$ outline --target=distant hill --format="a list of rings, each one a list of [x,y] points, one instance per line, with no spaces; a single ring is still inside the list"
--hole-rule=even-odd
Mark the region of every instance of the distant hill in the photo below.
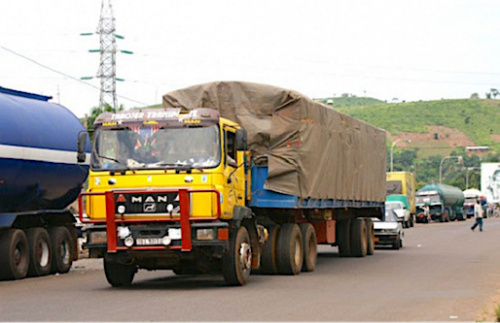
[[[368,97],[343,96],[341,97],[334,97],[326,98],[314,99],[314,101],[320,102],[334,108],[344,107],[357,106],[369,106],[378,104],[382,104],[385,102],[380,100]]]
[[[388,132],[388,139],[392,142],[398,139],[411,140],[411,144],[401,140],[397,147],[418,148],[420,157],[432,155],[446,155],[456,147],[479,146],[488,146],[491,152],[500,152],[500,100],[468,99],[428,101],[401,103],[387,103],[356,105],[360,98],[343,98],[341,107],[331,106],[335,109],[383,129]],[[352,104],[345,102],[352,99]]]

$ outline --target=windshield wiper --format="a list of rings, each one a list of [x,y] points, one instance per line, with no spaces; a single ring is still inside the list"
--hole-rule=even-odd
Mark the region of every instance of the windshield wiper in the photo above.
[[[160,161],[151,165],[157,166],[172,167],[180,171],[191,171],[192,169],[196,169],[202,172],[203,172],[203,168],[199,167],[195,167],[193,164],[178,162],[173,163],[169,162]]]
[[[102,156],[98,154],[96,155],[100,158],[101,158],[105,159],[110,160],[119,164],[126,167],[128,165],[126,165],[118,160],[114,158],[106,156]]]

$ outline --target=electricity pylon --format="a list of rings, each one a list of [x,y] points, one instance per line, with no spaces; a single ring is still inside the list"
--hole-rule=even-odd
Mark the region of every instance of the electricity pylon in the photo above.
[[[100,35],[100,49],[92,49],[88,52],[100,52],[100,62],[96,77],[101,79],[100,80],[101,87],[100,88],[99,111],[103,111],[105,106],[108,105],[114,109],[117,109],[116,81],[125,81],[122,79],[116,77],[116,58],[117,48],[116,39],[124,39],[124,37],[116,34],[115,20],[112,7],[111,0],[102,0],[101,11],[98,25],[96,33]],[[126,54],[134,54],[130,51],[123,50],[119,51]],[[80,35],[85,36],[92,35],[92,33],[83,33]],[[92,77],[82,77],[81,79],[87,80],[92,79]]]

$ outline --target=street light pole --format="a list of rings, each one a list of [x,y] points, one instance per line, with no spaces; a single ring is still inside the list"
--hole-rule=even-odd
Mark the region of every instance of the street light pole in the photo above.
[[[466,170],[466,189],[468,189],[469,182],[468,178],[469,170],[479,170],[482,168],[476,167],[467,167]]]
[[[390,157],[391,161],[390,165],[391,163],[390,171],[393,172],[393,151],[394,147],[398,142],[404,140],[402,139],[397,139],[396,141],[392,143],[391,150],[391,152]],[[404,141],[406,141],[406,142],[410,143],[412,141],[409,139]]]
[[[441,184],[442,182],[442,166],[445,159],[456,158],[457,158],[460,163],[463,159],[462,156],[447,156],[443,158],[440,163],[439,175],[440,177],[439,183]]]

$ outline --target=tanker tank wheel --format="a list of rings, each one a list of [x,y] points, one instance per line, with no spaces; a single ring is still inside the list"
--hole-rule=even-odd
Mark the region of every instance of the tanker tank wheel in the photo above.
[[[130,286],[137,271],[136,267],[133,265],[125,265],[113,262],[108,260],[105,255],[103,260],[105,275],[108,283],[114,287],[123,287]]]
[[[296,275],[300,273],[303,263],[303,247],[301,230],[297,224],[287,223],[282,226],[278,237],[277,250],[277,266],[279,274]]]
[[[262,253],[261,257],[260,268],[254,272],[256,273],[261,274],[277,274],[278,271],[277,266],[277,259],[276,255],[278,235],[281,227],[278,225],[273,225],[267,228],[269,235],[262,248]]]
[[[303,250],[303,261],[302,272],[311,272],[315,269],[317,261],[317,239],[314,227],[309,223],[300,223],[299,226],[301,232],[303,244],[302,246]]]
[[[251,274],[252,254],[251,243],[249,234],[246,228],[243,226],[234,231],[230,231],[229,248],[222,258],[222,271],[225,282],[229,285],[234,286],[241,286],[246,284]]]
[[[28,240],[24,231],[17,229],[11,229],[0,233],[0,279],[21,279],[27,276],[29,265],[29,245]]]
[[[54,228],[49,229],[49,233],[51,246],[52,259],[51,264],[51,273],[67,273],[71,268],[75,252],[75,244],[68,229],[62,226],[52,227]]]
[[[30,253],[30,263],[28,273],[29,276],[41,276],[49,274],[51,270],[51,261],[52,255],[51,250],[50,237],[46,229],[42,228],[33,228],[26,230],[26,232],[29,243]]]

